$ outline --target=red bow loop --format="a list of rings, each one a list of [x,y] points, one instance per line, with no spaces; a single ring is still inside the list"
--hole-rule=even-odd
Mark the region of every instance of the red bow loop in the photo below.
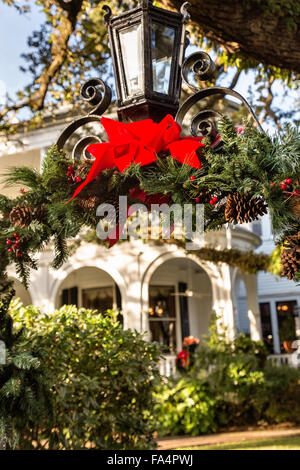
[[[130,123],[124,123],[103,117],[100,119],[110,142],[105,143],[93,144],[87,147],[87,151],[94,156],[95,160],[87,177],[83,183],[77,188],[73,195],[72,199],[91,181],[96,178],[99,173],[105,170],[117,167],[121,173],[133,163],[143,166],[153,163],[157,158],[157,154],[162,151],[169,151],[172,157],[182,163],[195,168],[202,168],[195,150],[204,145],[201,142],[202,138],[185,138],[180,136],[181,128],[175,121],[171,115],[167,115],[160,123],[154,123],[151,119]]]

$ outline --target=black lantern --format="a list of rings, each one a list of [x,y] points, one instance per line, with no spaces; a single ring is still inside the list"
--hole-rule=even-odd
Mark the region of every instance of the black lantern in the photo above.
[[[174,116],[178,109],[181,90],[181,67],[184,57],[185,48],[187,44],[185,30],[185,25],[189,18],[186,8],[189,4],[186,2],[182,7],[180,13],[168,11],[160,8],[154,7],[151,0],[142,0],[136,8],[123,13],[115,17],[111,17],[111,11],[109,7],[105,7],[108,12],[105,18],[107,23],[115,78],[118,103],[118,116],[120,120],[139,120],[151,117],[154,121],[159,121],[168,113]]]
[[[116,84],[118,117],[120,121],[136,121],[149,118],[156,122],[160,121],[168,114],[173,115],[177,123],[182,127],[186,116],[190,122],[190,132],[192,136],[208,136],[214,141],[217,134],[217,121],[222,116],[220,112],[206,107],[208,98],[218,94],[223,100],[226,95],[233,96],[241,101],[252,115],[259,129],[263,131],[261,126],[251,107],[243,97],[234,90],[218,86],[207,87],[198,86],[198,81],[204,81],[214,77],[215,65],[209,55],[202,51],[195,52],[184,60],[185,49],[188,43],[185,30],[185,26],[190,17],[187,11],[189,3],[185,2],[178,13],[154,7],[151,0],[140,0],[137,7],[113,18],[109,5],[102,6],[106,13],[104,17],[108,31]],[[89,123],[99,122],[99,118],[108,108],[111,102],[112,93],[110,88],[101,78],[92,78],[83,84],[81,91],[82,98],[94,107],[88,114],[75,120],[63,130],[57,141],[57,147],[61,150],[77,130]],[[72,154],[74,158],[89,158],[85,151],[89,144],[101,142],[99,135],[85,135],[73,147]],[[182,79],[193,92],[179,107]],[[222,145],[221,141],[214,149]]]

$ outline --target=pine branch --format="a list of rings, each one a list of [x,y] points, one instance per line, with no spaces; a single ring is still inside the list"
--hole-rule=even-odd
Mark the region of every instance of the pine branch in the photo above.
[[[19,167],[12,167],[6,175],[5,180],[4,178],[5,183],[9,186],[18,185],[22,184],[34,190],[42,184],[42,177],[37,170],[24,166]]]
[[[52,263],[52,267],[56,269],[57,269],[62,266],[65,261],[67,260],[68,256],[68,250],[67,241],[65,237],[61,234],[57,234],[54,239],[55,255],[55,257]]]

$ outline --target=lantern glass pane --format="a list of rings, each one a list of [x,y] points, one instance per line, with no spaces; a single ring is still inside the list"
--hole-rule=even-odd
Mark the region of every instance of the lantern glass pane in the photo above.
[[[152,62],[153,84],[153,90],[160,93],[167,94],[169,93],[170,77],[174,45],[175,35],[175,29],[158,23],[152,23]]]
[[[120,38],[121,50],[126,83],[128,94],[130,96],[143,92],[142,56],[142,28],[141,24],[137,24],[125,30],[119,32]]]

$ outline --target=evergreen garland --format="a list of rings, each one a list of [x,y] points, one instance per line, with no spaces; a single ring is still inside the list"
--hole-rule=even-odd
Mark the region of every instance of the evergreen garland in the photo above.
[[[225,263],[237,268],[241,271],[247,274],[254,274],[261,270],[274,273],[272,257],[266,254],[259,253],[255,253],[252,251],[243,251],[236,249],[231,249],[227,248],[223,249],[218,249],[212,246],[206,246],[192,251],[193,255],[197,256],[200,260],[207,261],[214,263]],[[102,241],[98,238],[95,230],[91,230],[72,243],[69,248],[71,253],[77,250],[82,243],[84,242],[102,245]],[[174,245],[181,249],[186,250],[186,241],[183,237],[180,241],[171,236],[169,239],[164,239],[152,240],[152,243],[159,245],[169,244]],[[123,240],[124,243],[127,240]],[[276,271],[275,274],[279,274]]]
[[[161,193],[168,196],[175,203],[202,203],[205,207],[205,230],[216,230],[228,221],[240,222],[253,220],[263,213],[267,204],[271,215],[276,243],[280,246],[287,237],[297,234],[300,230],[300,137],[297,129],[287,125],[280,136],[270,137],[247,124],[241,135],[237,133],[228,117],[219,122],[219,130],[223,144],[217,152],[209,145],[201,148],[202,168],[198,170],[180,163],[167,155],[158,155],[156,163],[146,166],[132,165],[122,173],[114,169],[101,172],[94,181],[85,186],[79,195],[67,204],[75,190],[86,177],[91,167],[91,161],[80,162],[72,160],[54,146],[49,151],[44,160],[41,174],[28,167],[13,168],[6,177],[7,184],[24,186],[19,196],[12,200],[0,194],[0,279],[4,279],[7,265],[13,262],[23,283],[28,286],[30,270],[37,267],[35,254],[52,241],[54,245],[53,267],[58,268],[64,263],[69,255],[68,240],[77,236],[83,226],[95,228],[99,220],[96,216],[95,204],[113,200],[120,195],[130,196],[130,190],[140,188],[150,195]],[[292,277],[297,280],[299,274],[297,270]],[[237,210],[232,207],[232,200]]]
[[[25,430],[31,434],[33,440],[35,431],[44,418],[51,425],[51,420],[53,416],[53,404],[50,389],[50,381],[46,370],[35,353],[22,344],[23,329],[14,333],[12,318],[9,314],[9,305],[15,293],[12,287],[12,282],[4,279],[2,283],[2,294],[0,291],[0,340],[5,347],[5,362],[0,364],[0,448],[13,448],[23,439]],[[3,288],[5,284],[5,294]]]
[[[95,228],[99,220],[95,208],[100,203],[113,201],[120,195],[128,195],[131,202],[135,202],[131,190],[137,188],[144,190],[148,195],[161,194],[168,196],[173,203],[204,203],[205,230],[216,230],[228,221],[236,223],[255,219],[262,214],[267,206],[271,216],[275,237],[284,267],[283,273],[294,280],[300,280],[299,261],[300,245],[298,235],[300,231],[300,137],[297,129],[287,126],[280,136],[270,137],[247,125],[241,134],[237,134],[231,121],[225,117],[218,125],[223,145],[217,152],[207,142],[199,155],[202,165],[200,170],[181,164],[167,155],[158,155],[156,163],[146,166],[132,165],[122,173],[114,169],[104,171],[85,187],[78,196],[68,203],[76,189],[86,177],[91,167],[91,161],[80,162],[72,160],[54,146],[49,151],[44,160],[41,174],[25,166],[11,169],[6,179],[7,184],[23,186],[18,197],[11,199],[0,194],[0,340],[5,342],[7,350],[7,363],[0,366],[0,445],[14,446],[17,437],[21,435],[24,419],[29,423],[34,436],[35,423],[44,416],[51,416],[51,403],[48,383],[40,361],[38,351],[28,351],[22,347],[22,332],[14,333],[12,321],[9,314],[9,303],[14,294],[11,283],[7,278],[7,266],[13,262],[22,282],[27,287],[31,270],[37,268],[35,255],[52,241],[54,249],[53,268],[59,268],[79,245],[78,235],[84,225],[92,229],[87,236],[88,241],[95,242]],[[271,271],[275,261],[266,255],[242,252],[238,250],[220,250],[206,246],[193,253],[201,259],[216,262],[225,262],[248,273],[254,273],[262,269]],[[157,243],[176,243],[180,248],[184,248],[184,240],[157,241]],[[73,247],[67,242],[74,239]]]

